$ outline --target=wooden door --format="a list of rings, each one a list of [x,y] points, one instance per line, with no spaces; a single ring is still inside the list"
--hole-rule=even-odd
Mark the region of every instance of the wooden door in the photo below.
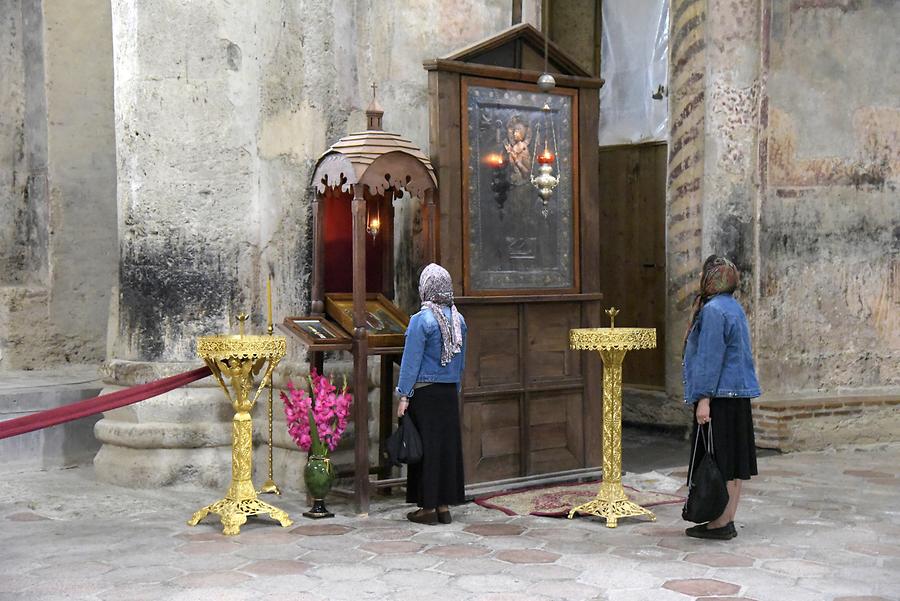
[[[622,326],[657,328],[657,349],[630,354],[623,367],[623,382],[627,384],[655,387],[664,387],[665,311],[665,187],[667,146],[664,142],[638,145],[601,147],[599,166],[601,187],[598,192],[600,207],[600,233],[601,287],[605,294],[605,305],[618,307],[621,311],[616,323]]]
[[[577,302],[527,302],[474,304],[462,307],[469,329],[464,388],[462,424],[466,478],[468,484],[585,467],[584,438],[586,400],[582,353],[568,349],[568,331],[584,325],[585,304]]]

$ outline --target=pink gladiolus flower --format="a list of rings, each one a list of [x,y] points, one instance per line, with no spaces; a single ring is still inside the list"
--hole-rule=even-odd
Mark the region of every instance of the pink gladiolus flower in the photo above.
[[[292,382],[288,382],[288,395],[283,392],[279,395],[283,403],[290,436],[302,451],[310,451],[313,444],[313,434],[308,412],[311,408],[316,432],[323,446],[332,452],[337,448],[341,438],[348,425],[349,410],[352,403],[352,395],[346,391],[346,382],[339,394],[332,380],[312,369],[308,381],[311,395],[301,388],[296,388]]]

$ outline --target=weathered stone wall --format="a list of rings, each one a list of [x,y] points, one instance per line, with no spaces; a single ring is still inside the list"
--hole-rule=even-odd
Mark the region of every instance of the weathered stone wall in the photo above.
[[[425,1],[413,10],[401,0],[340,2],[306,1],[276,4],[262,0],[241,3],[116,0],[112,1],[119,198],[120,276],[109,340],[109,380],[111,390],[196,366],[195,337],[234,329],[237,312],[252,312],[255,331],[264,329],[265,279],[271,269],[273,275],[275,319],[307,312],[311,265],[308,181],[316,158],[343,135],[365,128],[365,110],[376,82],[386,129],[403,134],[428,152],[427,76],[421,63],[510,26],[512,4],[506,0]],[[128,485],[156,485],[197,478],[209,484],[229,458],[231,411],[212,382],[144,401],[138,407],[108,413],[94,430],[104,444],[95,461],[98,477]],[[405,200],[397,204],[398,292],[400,306],[411,308],[416,265],[407,258],[416,229],[417,205]],[[305,372],[300,344],[292,340],[280,377]],[[275,444],[297,456],[284,435]]]
[[[871,0],[779,1],[731,0],[685,0],[673,2],[672,68],[672,124],[669,173],[668,232],[669,283],[667,392],[674,400],[681,396],[680,348],[688,307],[703,256],[713,252],[726,253],[742,270],[741,300],[750,318],[764,403],[782,399],[900,393],[900,198],[896,192],[900,163],[900,81],[895,70],[900,54],[895,35],[900,25],[900,4]],[[805,445],[820,438],[804,434]]]
[[[100,363],[104,357],[110,291],[116,277],[115,160],[112,103],[112,57],[109,4],[103,0],[88,0],[76,4],[20,0],[4,0],[1,6],[3,47],[0,69],[4,83],[0,99],[5,107],[0,122],[0,349],[0,369],[50,368],[71,363]]]
[[[773,2],[764,101],[766,108],[766,155],[760,216],[760,296],[756,335],[758,362],[766,394],[764,398],[781,398],[799,393],[900,392],[900,132],[900,45],[896,44],[900,23],[900,3],[871,0],[822,2]]]

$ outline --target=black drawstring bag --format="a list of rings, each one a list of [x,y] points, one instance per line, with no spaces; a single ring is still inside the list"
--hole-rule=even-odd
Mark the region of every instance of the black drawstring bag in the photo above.
[[[709,421],[708,436],[704,436],[704,430],[701,426],[695,440],[688,477],[688,497],[683,507],[682,516],[685,521],[697,523],[703,523],[711,521],[722,515],[729,499],[728,493],[724,479],[714,459],[711,423]],[[706,447],[706,453],[695,466],[698,439],[702,436]]]
[[[386,445],[389,465],[396,466],[403,464],[414,464],[421,461],[423,452],[421,438],[414,424],[406,413],[399,420],[398,428],[387,438]]]

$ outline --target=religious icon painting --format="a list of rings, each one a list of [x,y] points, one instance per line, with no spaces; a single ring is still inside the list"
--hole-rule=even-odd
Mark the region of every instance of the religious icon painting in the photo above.
[[[408,323],[408,316],[389,300],[381,294],[374,293],[366,295],[366,329],[371,347],[402,347],[405,341],[405,334]],[[348,293],[326,294],[326,313],[348,331],[353,331],[353,303],[352,294]]]
[[[578,291],[577,104],[576,89],[557,88],[548,94],[539,90],[535,85],[470,77],[462,79],[463,104],[465,108],[462,140],[464,156],[463,196],[465,275],[465,294],[544,294],[548,292],[567,293]],[[553,190],[541,197],[536,180],[543,165],[559,179]]]
[[[313,347],[317,350],[343,350],[348,349],[352,341],[350,335],[337,324],[320,317],[312,316],[304,316],[300,317],[287,317],[284,322],[284,328],[294,335],[298,337],[308,346]]]

